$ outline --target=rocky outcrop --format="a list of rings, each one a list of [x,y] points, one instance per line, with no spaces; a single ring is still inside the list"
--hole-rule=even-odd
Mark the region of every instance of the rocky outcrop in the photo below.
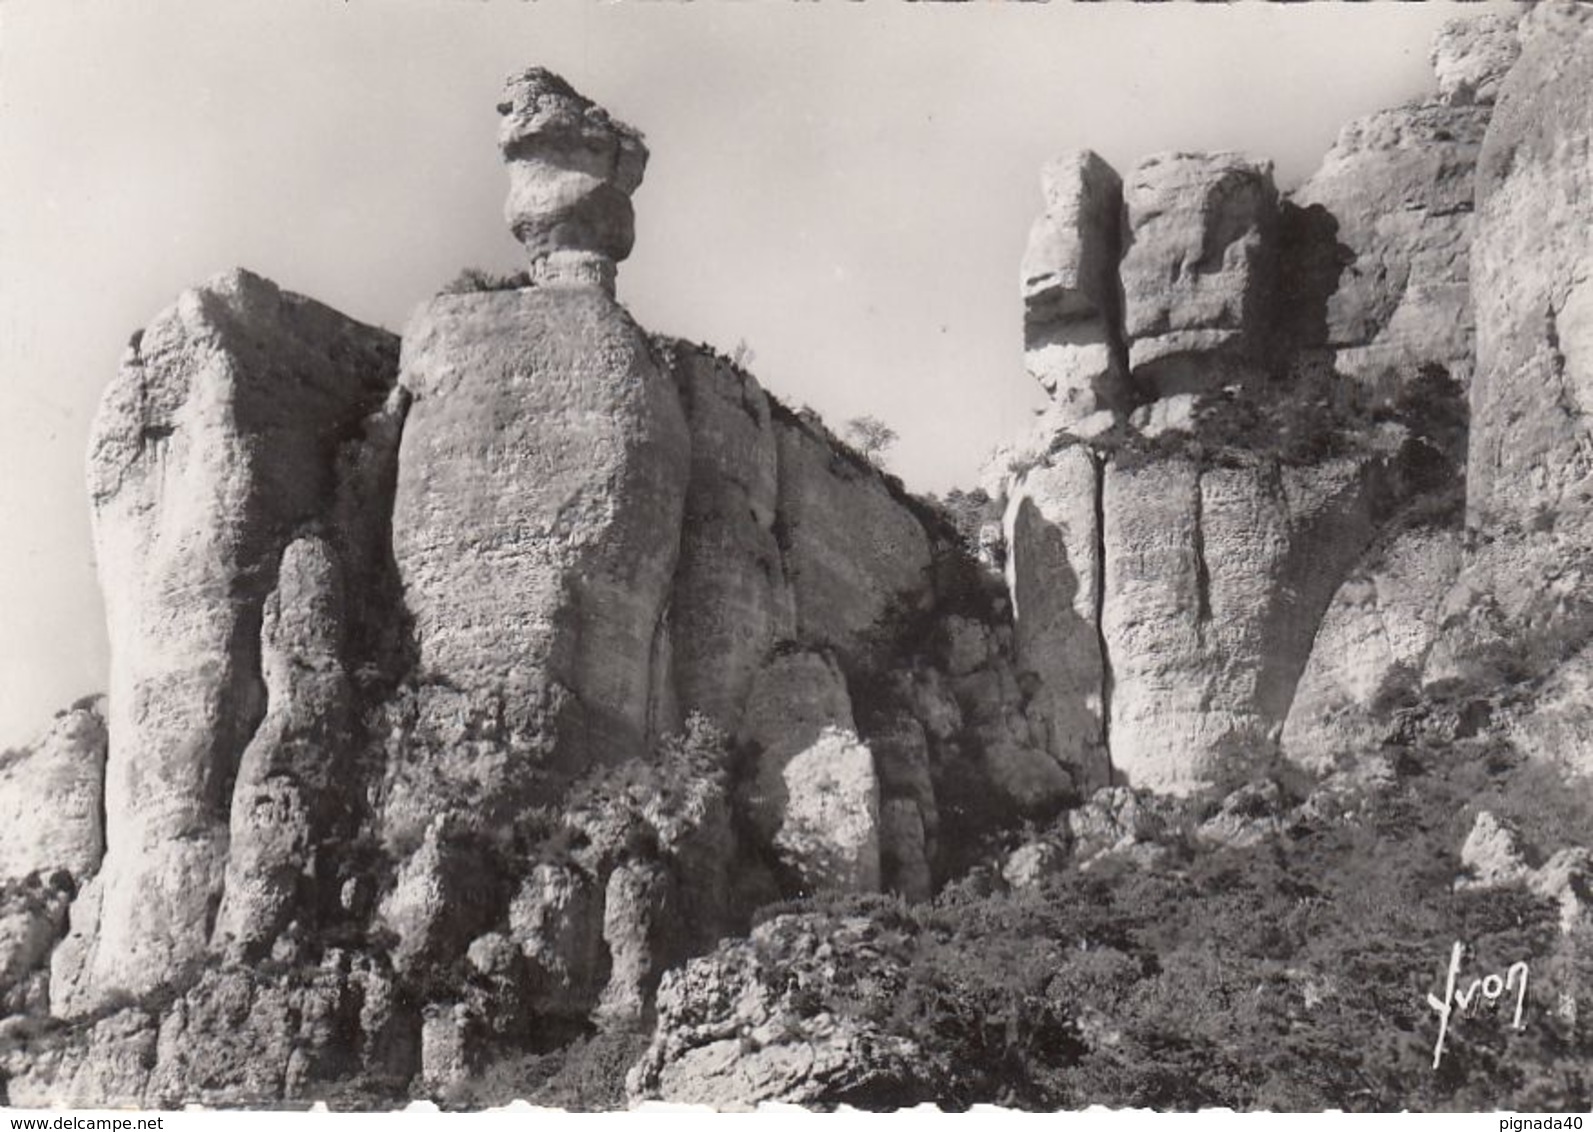
[[[655,1099],[673,1103],[707,1104],[719,1109],[749,1109],[763,1102],[810,1104],[867,1103],[874,1092],[883,1093],[888,1103],[910,1103],[903,1095],[926,1075],[917,1046],[845,1013],[813,1010],[811,1003],[854,988],[848,974],[863,966],[873,986],[889,986],[896,972],[876,940],[879,928],[867,918],[848,919],[832,926],[817,916],[784,916],[759,926],[748,940],[736,941],[667,975],[658,993],[658,1024],[653,1043],[626,1081],[632,1101]]]
[[[274,978],[242,970],[209,972],[163,1011],[127,1007],[83,1026],[26,1036],[0,1055],[0,1071],[7,1075],[8,1103],[24,1108],[63,1105],[81,1108],[106,1106],[170,1107],[190,1101],[232,1107],[317,1099],[330,1093],[332,1084],[359,1074],[373,1089],[398,1087],[419,1067],[419,1018],[404,1007],[391,978],[360,957],[332,950],[317,965],[300,970],[298,978]]]
[[[257,737],[255,765],[272,762],[259,728],[272,708],[261,668],[260,624],[288,545],[332,516],[349,449],[362,446],[364,419],[379,409],[394,378],[394,338],[239,270],[188,292],[135,338],[96,418],[89,462],[96,546],[113,647],[109,711],[111,736],[105,786],[106,846],[97,929],[84,926],[94,913],[85,903],[73,915],[74,931],[88,931],[91,941],[81,996],[61,1007],[84,1008],[111,990],[148,991],[206,952],[228,862],[234,783],[244,752]],[[338,547],[347,570],[365,566],[363,548]]]
[[[61,869],[81,883],[98,871],[105,846],[102,824],[103,782],[107,737],[102,701],[96,700],[62,713],[44,733],[22,748],[0,754],[0,881],[20,880],[36,872],[45,877]]]
[[[1141,396],[1159,397],[1253,381],[1268,349],[1277,274],[1277,194],[1270,165],[1233,153],[1167,153],[1143,159],[1124,180],[1125,249],[1120,264],[1124,327],[1135,386]]]
[[[1118,174],[1095,153],[1085,150],[1066,153],[1047,164],[1041,177],[1046,209],[1031,229],[1022,265],[1026,367],[1051,396],[1064,423],[1102,409],[1126,408],[1128,397],[1117,267],[1121,249],[1122,182]]]
[[[637,131],[616,120],[552,72],[532,67],[508,80],[500,104],[499,146],[509,170],[510,190],[504,216],[530,256],[530,280],[538,285],[595,285],[613,294],[616,263],[629,255],[634,242],[634,213],[629,199],[643,179],[648,153]]]

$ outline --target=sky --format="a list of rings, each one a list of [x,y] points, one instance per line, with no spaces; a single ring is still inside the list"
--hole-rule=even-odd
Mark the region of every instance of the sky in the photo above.
[[[1066,148],[1093,147],[1122,172],[1154,151],[1234,149],[1273,159],[1285,189],[1307,176],[1348,119],[1430,91],[1427,43],[1444,19],[1486,11],[1486,4],[1130,4],[593,3],[558,0],[3,0],[0,4],[0,453],[0,747],[24,741],[69,701],[105,687],[108,657],[82,476],[92,413],[127,340],[188,286],[240,265],[366,321],[400,331],[410,309],[466,266],[513,271],[522,258],[501,217],[506,181],[494,143],[502,79],[532,63],[547,66],[646,135],[652,157],[636,202],[637,249],[620,268],[619,297],[647,329],[752,352],[752,371],[782,401],[815,408],[834,424],[869,413],[900,433],[887,462],[916,491],[971,485],[991,448],[1024,432],[1043,395],[1023,371],[1018,269],[1028,227],[1040,208],[1039,167]]]

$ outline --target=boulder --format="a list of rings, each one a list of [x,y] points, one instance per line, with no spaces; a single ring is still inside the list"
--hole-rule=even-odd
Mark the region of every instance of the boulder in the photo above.
[[[1043,884],[1045,880],[1064,871],[1068,860],[1068,853],[1066,848],[1049,841],[1035,841],[1022,846],[1008,855],[1002,866],[1001,875],[1008,885],[1016,890],[1037,887]]]
[[[1582,847],[1569,847],[1556,853],[1529,877],[1528,886],[1533,892],[1555,901],[1560,911],[1560,928],[1564,935],[1583,934],[1593,926],[1593,853]]]

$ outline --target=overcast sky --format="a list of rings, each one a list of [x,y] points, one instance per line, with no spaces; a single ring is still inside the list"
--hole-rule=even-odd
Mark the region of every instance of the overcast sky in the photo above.
[[[773,4],[605,4],[489,0],[160,0],[7,0],[0,4],[0,515],[0,746],[23,740],[72,698],[105,687],[106,652],[81,473],[91,414],[128,337],[189,285],[238,264],[365,320],[399,330],[412,306],[468,264],[509,271],[521,262],[500,215],[506,182],[495,151],[495,102],[504,76],[531,63],[547,65],[646,134],[653,158],[637,195],[637,250],[620,269],[620,297],[648,329],[754,351],[753,370],[777,397],[816,408],[834,423],[869,412],[901,433],[890,463],[918,491],[970,484],[986,452],[1024,429],[1041,395],[1022,372],[1018,265],[1027,229],[1039,206],[1038,167],[1056,151],[1088,145],[1125,172],[1139,156],[1164,149],[1237,149],[1273,158],[1285,188],[1309,173],[1347,119],[1428,91],[1428,38],[1445,17],[1482,11],[1482,5]]]

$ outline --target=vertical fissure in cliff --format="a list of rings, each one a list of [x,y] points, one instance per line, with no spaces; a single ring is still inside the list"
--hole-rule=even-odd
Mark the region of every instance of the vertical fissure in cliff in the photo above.
[[[1194,560],[1197,606],[1196,611],[1197,629],[1203,640],[1205,628],[1212,618],[1210,570],[1206,553],[1204,527],[1203,471],[1198,465],[1195,469],[1193,490],[1192,549]]]
[[[1095,547],[1094,566],[1094,605],[1093,618],[1100,657],[1101,685],[1100,730],[1102,753],[1105,763],[1107,785],[1116,785],[1112,759],[1112,704],[1115,682],[1108,639],[1104,625],[1107,585],[1107,553],[1105,491],[1108,456],[1093,452],[1091,456],[1094,472]]]

